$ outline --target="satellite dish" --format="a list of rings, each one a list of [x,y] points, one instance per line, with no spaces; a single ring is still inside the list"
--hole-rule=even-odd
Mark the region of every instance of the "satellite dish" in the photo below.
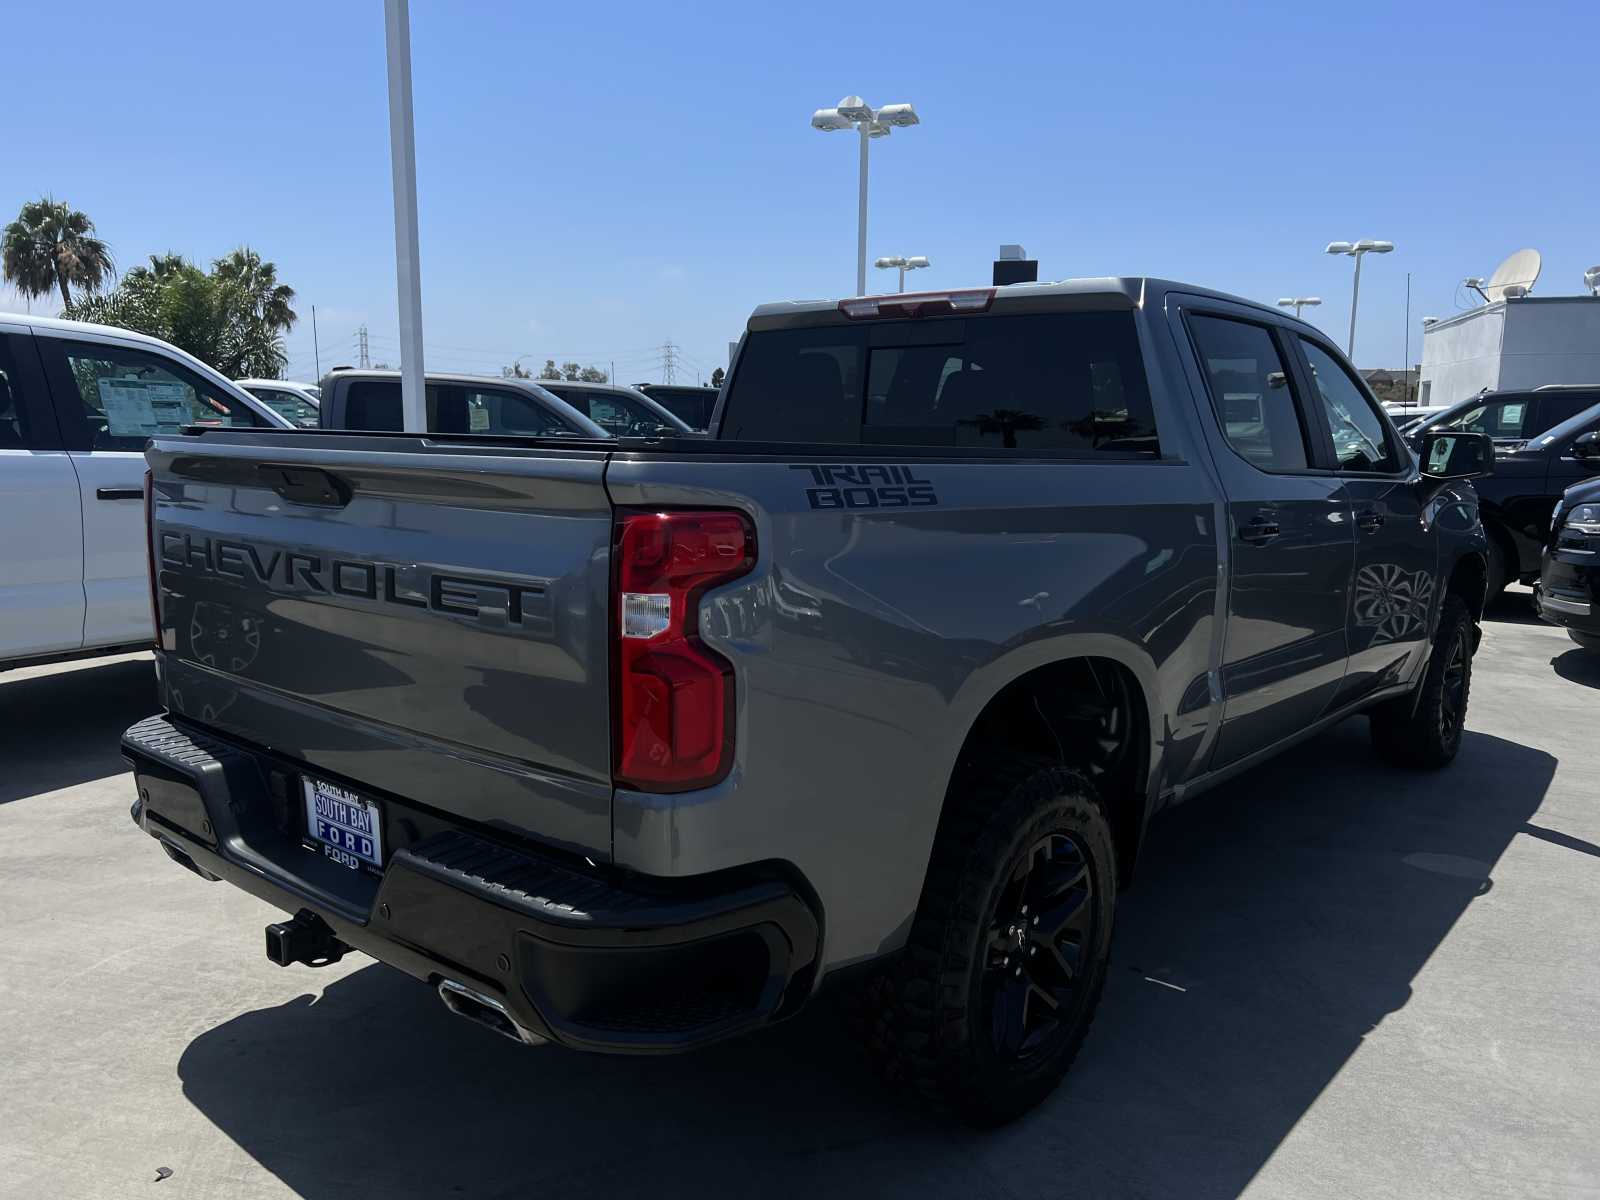
[[[1519,296],[1528,294],[1539,275],[1542,263],[1541,255],[1536,249],[1524,249],[1511,254],[1499,265],[1481,292],[1489,304],[1504,299],[1509,287],[1520,287]]]

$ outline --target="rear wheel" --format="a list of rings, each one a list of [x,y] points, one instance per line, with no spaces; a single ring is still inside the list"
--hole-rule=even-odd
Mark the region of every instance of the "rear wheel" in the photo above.
[[[1111,938],[1117,881],[1110,826],[1088,779],[1038,758],[1021,757],[984,765],[965,794],[950,796],[951,810],[941,828],[906,952],[868,991],[872,1010],[864,1014],[868,1050],[882,1075],[976,1125],[993,1125],[1012,1119],[1039,1103],[1055,1088],[1083,1043],[1103,988]]]
[[[1450,763],[1459,749],[1470,690],[1473,646],[1473,624],[1470,611],[1460,597],[1449,594],[1444,601],[1430,657],[1418,694],[1399,698],[1371,710],[1370,731],[1375,747],[1388,759],[1407,766],[1438,768]]]
[[[1600,635],[1588,633],[1582,633],[1569,629],[1569,638],[1583,650],[1590,653],[1600,653]]]

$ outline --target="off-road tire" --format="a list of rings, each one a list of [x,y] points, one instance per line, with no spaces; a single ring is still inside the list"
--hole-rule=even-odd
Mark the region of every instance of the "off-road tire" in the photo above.
[[[1103,806],[1088,779],[1043,757],[1013,756],[975,765],[949,796],[907,948],[890,969],[868,982],[857,998],[858,1021],[873,1065],[889,1082],[974,1125],[993,1126],[1013,1119],[1038,1104],[1056,1087],[1083,1043],[1104,987],[1118,881],[1112,834]],[[1071,954],[1030,960],[1030,975],[1018,985],[1005,978],[992,945],[1002,904],[1013,905],[1038,868],[1056,881],[1077,873],[1081,863],[1088,896],[1073,903],[1073,923],[1087,921],[1087,930],[1062,935],[1053,944],[1070,946]],[[996,1053],[999,992],[1027,986],[1034,970],[1054,972],[1064,956],[1081,968],[1064,984],[1072,999],[1033,1009],[1050,1031],[1025,1055]],[[1016,938],[1043,937],[1035,915],[1033,935],[1018,931]],[[1028,1019],[1031,992],[1021,1008],[1023,1027]],[[1076,898],[1070,888],[1055,895]]]
[[[1508,556],[1506,548],[1499,534],[1489,528],[1487,532],[1485,606],[1492,605],[1501,597],[1511,580],[1513,560]]]
[[[1386,759],[1401,765],[1422,768],[1440,768],[1452,761],[1460,747],[1470,689],[1474,640],[1473,619],[1462,598],[1448,594],[1443,603],[1429,661],[1417,695],[1395,699],[1373,709],[1369,715],[1373,745]]]
[[[1568,633],[1571,640],[1584,651],[1592,654],[1600,652],[1600,635],[1589,633],[1583,633],[1569,629]]]

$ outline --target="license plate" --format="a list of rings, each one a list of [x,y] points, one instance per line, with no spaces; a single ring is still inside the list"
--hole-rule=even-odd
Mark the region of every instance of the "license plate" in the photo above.
[[[348,790],[320,780],[303,777],[308,835],[320,845],[325,856],[354,870],[365,864],[382,869],[381,817],[377,805]]]

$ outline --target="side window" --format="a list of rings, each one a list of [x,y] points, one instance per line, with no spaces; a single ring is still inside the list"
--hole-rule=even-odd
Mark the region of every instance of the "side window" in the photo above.
[[[1492,401],[1472,405],[1456,417],[1440,423],[1439,427],[1487,434],[1494,438],[1521,438],[1525,436],[1532,404],[1528,399]]]
[[[346,396],[343,427],[352,430],[400,431],[403,427],[400,383],[396,380],[357,380],[350,383]]]
[[[1192,315],[1189,322],[1211,393],[1213,405],[1227,441],[1239,455],[1263,471],[1303,470],[1308,467],[1307,440],[1285,365],[1270,331],[1262,326],[1214,316]]]
[[[1594,405],[1600,396],[1593,392],[1574,393],[1547,393],[1538,399],[1537,427],[1527,430],[1529,437],[1541,433],[1577,415]]]
[[[108,345],[66,342],[61,347],[81,410],[76,414],[63,413],[63,420],[79,419],[87,426],[89,448],[95,450],[142,450],[150,436],[175,432],[185,426],[258,427],[266,423],[241,401],[156,354]]]
[[[466,409],[465,431],[475,433],[540,435],[565,432],[567,427],[553,414],[531,397],[521,393],[496,389],[482,390],[464,387],[459,390],[464,398]]]
[[[23,384],[13,356],[10,337],[0,333],[0,450],[30,448],[36,445],[31,417],[23,390]]]
[[[1376,406],[1340,363],[1319,345],[1301,337],[1301,345],[1319,398],[1326,416],[1339,469],[1349,471],[1391,472],[1399,468],[1400,461]]]

